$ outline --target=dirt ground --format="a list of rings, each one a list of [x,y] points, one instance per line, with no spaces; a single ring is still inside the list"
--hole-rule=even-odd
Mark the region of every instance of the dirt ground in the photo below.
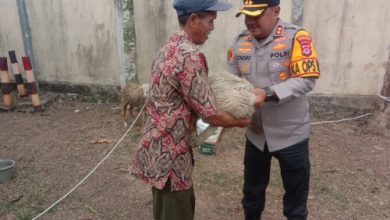
[[[64,98],[60,98],[46,108],[44,113],[30,113],[16,112],[0,113],[0,159],[14,159],[16,163],[12,179],[0,185],[0,219],[31,219],[44,210],[64,195],[91,171],[114,146],[126,130],[123,126],[118,104],[80,102]],[[311,189],[309,199],[309,219],[390,219],[390,140],[372,133],[366,128],[368,118],[334,124],[313,125],[310,143],[310,154],[312,165]],[[39,219],[60,219],[69,220],[88,219],[152,219],[151,191],[149,186],[129,177],[128,169],[131,164],[132,153],[141,134],[139,130],[133,129],[107,160],[78,188],[68,197]],[[228,140],[221,145],[218,155],[207,156],[196,153],[194,184],[196,199],[196,219],[205,220],[229,219],[234,220],[244,219],[240,202],[242,194],[243,175],[244,129],[230,129],[227,133]],[[277,161],[273,160],[272,177],[267,193],[267,201],[264,219],[283,219],[282,210],[282,188]],[[312,122],[338,118],[344,116],[353,116],[349,112],[344,115],[323,115],[313,114]]]

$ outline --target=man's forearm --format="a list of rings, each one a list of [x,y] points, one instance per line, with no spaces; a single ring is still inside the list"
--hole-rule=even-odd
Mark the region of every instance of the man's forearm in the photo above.
[[[250,119],[237,119],[235,118],[230,114],[224,111],[218,111],[217,113],[205,119],[204,120],[208,123],[213,126],[232,127],[244,127],[249,125],[251,121]]]

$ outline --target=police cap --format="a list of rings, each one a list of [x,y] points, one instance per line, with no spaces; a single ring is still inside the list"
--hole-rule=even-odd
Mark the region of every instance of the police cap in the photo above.
[[[204,11],[224,11],[229,10],[232,6],[232,4],[225,2],[221,2],[217,0],[173,0],[173,7],[176,9],[178,16],[189,15],[193,13]]]
[[[276,6],[280,4],[280,0],[244,0],[244,5],[239,11],[236,15],[236,17],[241,16],[239,15],[244,14],[248,16],[257,16],[261,15],[266,8]]]

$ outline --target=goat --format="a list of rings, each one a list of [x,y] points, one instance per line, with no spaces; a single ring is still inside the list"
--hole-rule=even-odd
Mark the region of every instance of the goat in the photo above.
[[[134,120],[137,115],[142,108],[143,105],[145,101],[144,91],[143,89],[138,83],[134,82],[129,82],[126,86],[122,88],[121,93],[121,103],[120,105],[123,118],[124,126],[127,127],[129,122]],[[142,114],[140,119],[138,125],[141,125],[145,119],[144,114]]]
[[[255,110],[254,105],[257,97],[253,94],[254,87],[251,83],[246,80],[232,74],[226,73],[222,73],[209,75],[208,82],[211,88],[215,95],[216,105],[217,110],[222,110],[230,113],[233,117],[242,119],[245,118],[251,118]],[[197,147],[206,140],[206,138],[215,133],[217,129],[217,127],[210,126],[197,137],[195,143]]]

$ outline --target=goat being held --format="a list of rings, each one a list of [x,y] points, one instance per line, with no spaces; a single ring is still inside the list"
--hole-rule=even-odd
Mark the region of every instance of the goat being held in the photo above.
[[[246,80],[234,75],[227,73],[220,73],[218,74],[214,74],[209,76],[208,80],[209,84],[215,95],[216,102],[216,106],[217,110],[222,110],[230,113],[233,117],[242,119],[245,118],[251,118],[255,110],[254,106],[256,102],[256,97],[254,93],[254,87],[251,83]],[[217,127],[210,126],[196,138],[196,146],[198,146],[205,141],[204,140],[216,131]]]

